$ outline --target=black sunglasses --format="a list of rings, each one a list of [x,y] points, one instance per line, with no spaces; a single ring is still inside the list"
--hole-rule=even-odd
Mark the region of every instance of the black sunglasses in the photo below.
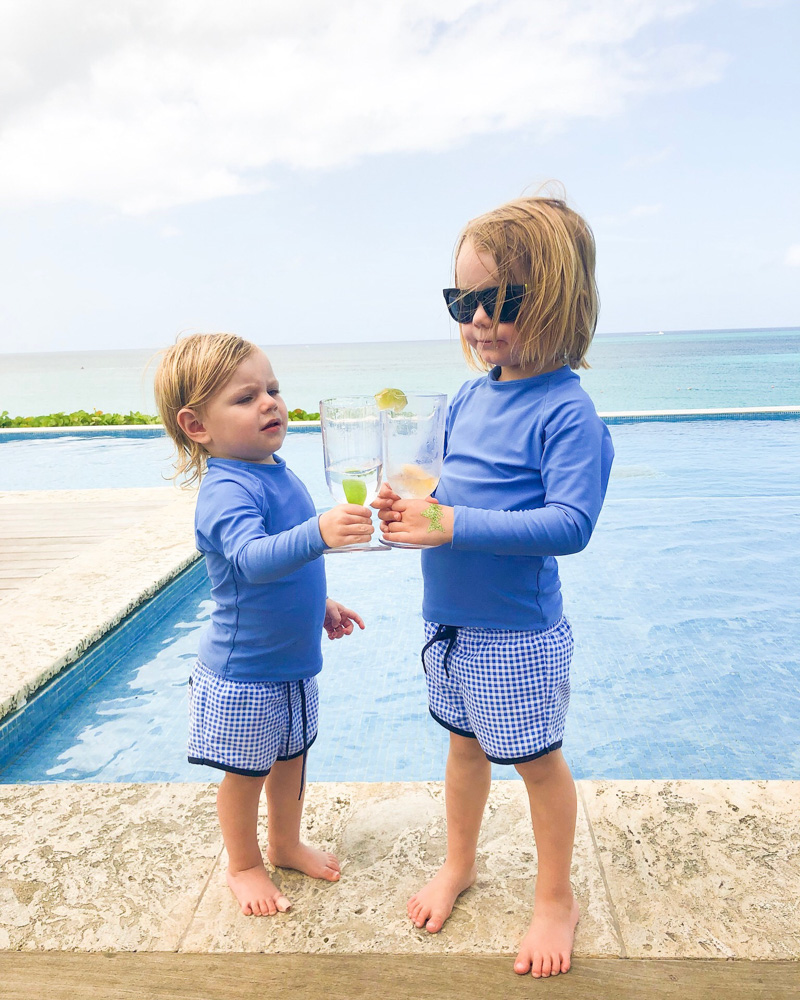
[[[499,315],[495,315],[499,290],[497,286],[474,290],[451,288],[442,289],[450,317],[460,324],[466,324],[472,321],[479,304],[483,307],[486,313],[493,322],[504,323],[514,322],[519,313],[527,285],[507,285],[504,298],[499,311]]]

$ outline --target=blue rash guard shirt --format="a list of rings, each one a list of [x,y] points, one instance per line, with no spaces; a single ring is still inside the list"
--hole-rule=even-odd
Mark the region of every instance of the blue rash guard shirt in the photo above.
[[[325,568],[321,555],[324,549],[314,505],[305,486],[276,454],[275,465],[211,458],[199,491],[195,517],[196,546],[205,555],[214,603],[210,626],[202,635],[198,656],[205,665],[226,679],[241,681],[291,681],[316,675],[322,668],[321,640],[326,600]]]
[[[434,495],[441,503],[454,507],[453,543],[422,551],[424,584],[423,615],[429,621],[449,625],[535,631],[553,626],[563,613],[556,556],[578,552],[587,545],[603,503],[614,453],[610,435],[575,373],[565,366],[553,372],[520,380],[498,381],[499,368],[462,386],[451,403],[447,418],[445,455],[441,478]]]

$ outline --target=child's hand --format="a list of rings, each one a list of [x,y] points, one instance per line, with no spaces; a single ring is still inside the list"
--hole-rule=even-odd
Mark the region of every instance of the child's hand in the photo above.
[[[389,483],[383,482],[376,498],[370,506],[377,510],[380,521],[384,523],[380,526],[385,535],[385,523],[390,521],[400,520],[400,513],[395,514],[392,509],[394,503],[400,500],[400,496],[393,491]]]
[[[401,498],[395,493],[387,482],[381,484],[377,497],[370,506],[380,512],[379,516],[382,520],[386,520],[383,515],[385,511],[390,510],[394,502]]]
[[[371,513],[368,508],[354,504],[340,504],[320,515],[318,523],[323,540],[328,548],[338,548],[346,545],[369,542],[374,530],[371,520]]]
[[[405,500],[399,498],[393,502],[391,509],[380,511],[381,527],[384,538],[393,541],[434,546],[452,542],[454,512],[452,507],[440,504],[435,498],[430,497],[425,500]]]
[[[351,634],[353,630],[353,623],[357,624],[363,631],[365,627],[363,621],[356,613],[328,597],[326,601],[326,612],[323,626],[329,639],[333,640]]]

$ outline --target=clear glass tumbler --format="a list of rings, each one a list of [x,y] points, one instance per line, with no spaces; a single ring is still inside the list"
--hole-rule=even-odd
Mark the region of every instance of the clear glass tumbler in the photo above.
[[[326,482],[329,490],[336,503],[352,503],[366,506],[374,500],[380,486],[382,469],[382,452],[380,412],[373,397],[366,396],[331,397],[319,403]],[[365,543],[351,545],[327,551],[343,551],[380,550],[382,546]]]
[[[447,394],[413,394],[407,396],[407,404],[398,412],[391,410],[380,411],[383,442],[383,478],[400,497],[407,499],[423,499],[431,494],[438,483],[442,465],[447,404]],[[425,548],[407,543],[382,540],[383,544],[399,547]]]

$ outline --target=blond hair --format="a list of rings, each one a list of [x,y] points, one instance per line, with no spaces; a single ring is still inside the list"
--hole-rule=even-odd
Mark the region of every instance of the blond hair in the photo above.
[[[595,279],[595,242],[591,229],[582,217],[568,207],[563,198],[534,196],[512,201],[469,222],[460,235],[455,249],[456,267],[459,252],[467,241],[476,252],[488,254],[496,265],[499,286],[497,316],[509,284],[527,285],[515,325],[520,334],[520,364],[540,372],[564,363],[573,369],[590,367],[584,359],[596,328],[599,300]],[[469,364],[479,371],[491,368],[465,340],[462,334],[462,348]],[[493,317],[492,334],[496,338],[498,323]]]
[[[176,447],[175,472],[171,478],[185,477],[181,487],[189,487],[201,480],[205,470],[207,451],[202,445],[190,439],[179,425],[176,415],[184,408],[189,408],[199,415],[210,400],[233,376],[239,365],[257,349],[256,345],[236,335],[227,333],[193,334],[182,338],[162,353],[154,378],[154,391],[156,403],[163,425]]]

